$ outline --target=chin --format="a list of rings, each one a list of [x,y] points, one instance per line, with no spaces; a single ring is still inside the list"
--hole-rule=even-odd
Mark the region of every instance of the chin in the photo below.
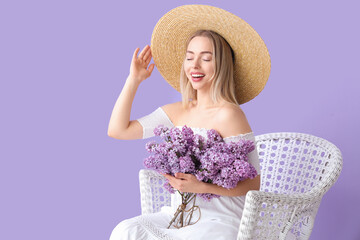
[[[202,88],[202,84],[196,83],[195,83],[191,81],[192,88],[195,90],[201,89]]]
[[[202,90],[206,89],[206,86],[200,85],[202,86],[198,85],[197,86],[195,85],[196,86],[192,85],[194,90]]]

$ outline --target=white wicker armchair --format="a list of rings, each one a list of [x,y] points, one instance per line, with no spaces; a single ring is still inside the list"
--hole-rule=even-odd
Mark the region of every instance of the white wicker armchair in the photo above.
[[[342,158],[339,149],[331,143],[321,138],[301,133],[273,133],[256,136],[256,144],[260,159],[261,171],[261,186],[260,191],[249,191],[246,196],[245,204],[241,221],[239,228],[238,239],[309,239],[320,203],[323,196],[336,181],[342,168]],[[142,214],[158,212],[163,205],[170,205],[170,194],[163,189],[164,177],[151,170],[141,170],[139,174],[140,180],[141,202]]]

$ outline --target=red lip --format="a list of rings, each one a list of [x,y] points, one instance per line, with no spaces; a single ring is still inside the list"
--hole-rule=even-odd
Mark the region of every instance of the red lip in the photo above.
[[[192,81],[194,82],[198,82],[202,80],[203,78],[204,77],[198,78],[193,78],[192,76]]]
[[[191,76],[191,78],[193,82],[198,82],[200,81],[205,77],[195,78]],[[195,74],[204,75],[204,76],[206,75],[200,72],[192,72],[190,73],[191,75]]]

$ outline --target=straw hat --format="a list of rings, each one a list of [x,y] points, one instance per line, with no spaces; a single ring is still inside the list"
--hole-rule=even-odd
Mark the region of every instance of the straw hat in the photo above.
[[[235,54],[234,73],[236,100],[241,104],[249,101],[258,95],[264,88],[269,76],[271,65],[268,50],[264,42],[258,34],[250,25],[240,18],[233,14],[225,10],[216,7],[205,5],[184,5],[171,10],[162,17],[157,23],[152,33],[151,44],[152,55],[158,70],[167,82],[178,91],[180,92],[180,73],[186,50],[185,42],[195,32],[202,29],[207,30],[211,30],[219,34],[229,43]]]

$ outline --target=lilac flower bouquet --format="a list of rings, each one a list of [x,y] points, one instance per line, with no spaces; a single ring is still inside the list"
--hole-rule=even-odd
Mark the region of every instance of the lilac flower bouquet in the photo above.
[[[207,139],[200,135],[193,133],[192,129],[186,126],[179,128],[168,128],[161,125],[154,129],[154,134],[161,137],[165,141],[158,143],[153,141],[146,143],[146,150],[152,154],[144,160],[144,164],[146,168],[155,170],[160,173],[174,175],[179,172],[183,173],[192,174],[200,181],[214,184],[229,189],[236,187],[239,181],[254,178],[257,174],[255,169],[248,161],[248,153],[254,150],[255,146],[253,141],[240,139],[238,142],[232,142],[226,143],[222,138],[217,131],[212,129],[207,131]],[[199,209],[195,204],[195,199],[196,195],[207,201],[219,196],[214,194],[206,193],[197,194],[191,193],[182,193],[178,191],[182,197],[182,202],[169,226],[175,222],[174,226],[179,228],[190,224],[191,220],[191,216],[185,223],[183,219],[185,209],[187,204],[194,199],[192,210]],[[166,180],[164,186],[169,192],[174,193],[175,191],[170,184]]]

